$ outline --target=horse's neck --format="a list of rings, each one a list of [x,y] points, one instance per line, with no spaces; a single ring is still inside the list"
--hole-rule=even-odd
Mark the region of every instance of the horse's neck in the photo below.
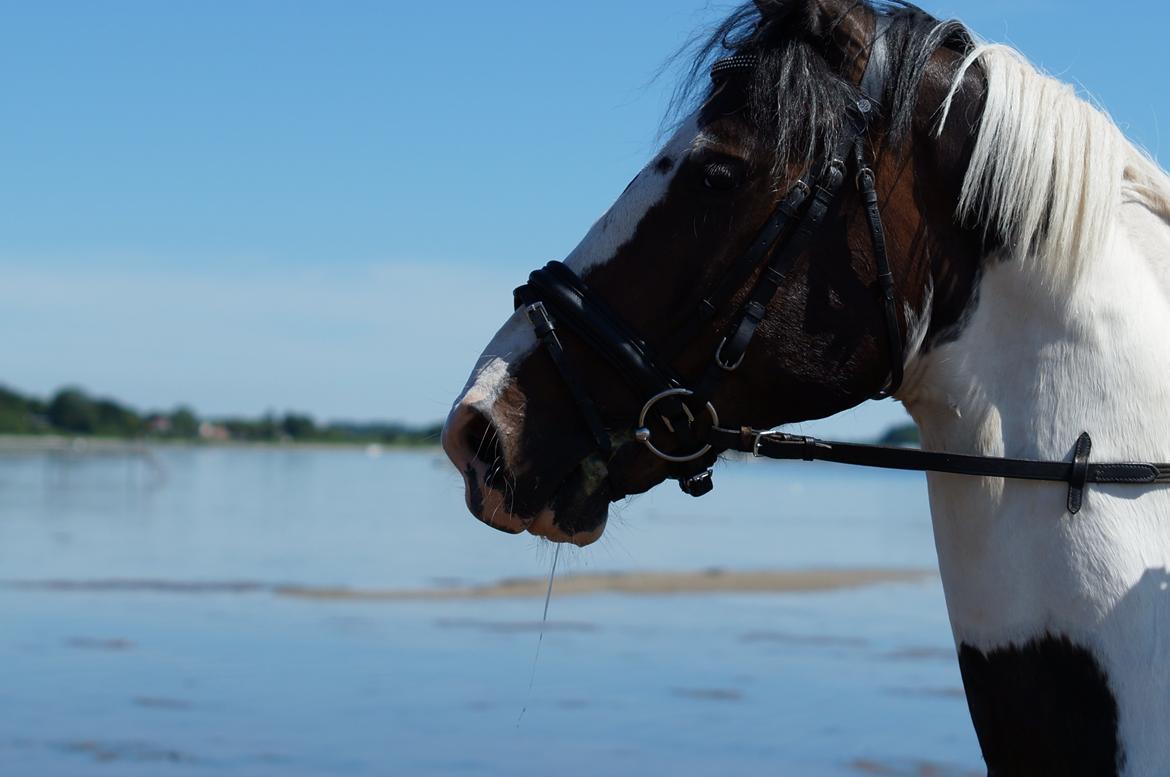
[[[1075,519],[1065,513],[1065,487],[932,475],[930,492],[940,564],[955,638],[967,655],[964,672],[977,724],[980,704],[1017,705],[1022,715],[1046,713],[1042,699],[1013,698],[1013,694],[1059,694],[1059,690],[1001,680],[1022,669],[1030,678],[1049,670],[1053,684],[1102,685],[1091,677],[1094,662],[1117,703],[1119,739],[1128,759],[1127,774],[1165,773],[1170,767],[1170,577],[1170,491],[1150,488],[1092,486],[1083,511]],[[1081,432],[1091,432],[1095,461],[1170,461],[1170,225],[1141,206],[1127,205],[1108,251],[1086,263],[1081,281],[1070,290],[1055,290],[1018,263],[990,263],[980,283],[978,300],[957,340],[934,350],[917,364],[906,400],[929,449],[1057,460],[1066,459]],[[1006,676],[991,669],[1000,658],[1011,664],[1025,654],[1031,662],[1064,667],[1003,666]],[[980,730],[981,739],[1012,736],[1005,728],[985,721]],[[1016,685],[1017,689],[985,687],[972,693],[972,685]]]

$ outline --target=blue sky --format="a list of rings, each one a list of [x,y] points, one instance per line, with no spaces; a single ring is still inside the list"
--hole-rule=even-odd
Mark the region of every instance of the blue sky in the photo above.
[[[210,415],[303,409],[323,418],[396,418],[418,422],[442,418],[483,345],[510,310],[510,290],[531,268],[568,252],[653,152],[672,79],[650,83],[659,66],[696,28],[724,15],[730,5],[692,0],[480,3],[226,1],[201,3],[107,0],[101,3],[2,1],[0,17],[0,381],[42,394],[69,382],[149,408],[185,402]],[[1161,120],[1168,120],[1164,73],[1166,6],[1149,0],[1120,4],[952,0],[924,5],[932,14],[962,18],[986,38],[1013,43],[1046,69],[1089,90],[1136,140],[1158,154]],[[859,410],[820,428],[828,433],[864,436],[902,416],[890,403]]]

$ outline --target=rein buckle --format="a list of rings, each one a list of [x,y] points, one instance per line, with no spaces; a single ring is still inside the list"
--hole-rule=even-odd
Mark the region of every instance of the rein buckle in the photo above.
[[[714,489],[713,474],[713,470],[709,469],[701,473],[686,479],[680,479],[679,484],[682,491],[689,496],[696,498],[701,498],[711,493]]]
[[[729,337],[724,337],[717,350],[715,356],[715,361],[718,366],[726,372],[735,372],[741,367],[746,358],[746,351],[740,355],[737,361],[733,364],[727,362],[724,357],[724,351],[727,346],[729,341]]]

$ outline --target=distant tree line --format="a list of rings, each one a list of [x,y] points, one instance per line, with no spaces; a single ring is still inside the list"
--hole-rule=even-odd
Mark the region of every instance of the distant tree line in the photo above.
[[[879,440],[879,444],[890,446],[911,447],[918,447],[921,443],[920,435],[918,427],[913,424],[906,424],[893,427],[884,434]]]
[[[171,411],[142,413],[115,400],[95,397],[78,388],[63,388],[46,401],[0,386],[0,434],[88,436],[139,439],[274,442],[360,443],[399,446],[421,446],[438,444],[441,424],[419,427],[395,423],[318,423],[309,415],[296,413],[270,414],[258,419],[202,419],[190,407],[180,406]]]

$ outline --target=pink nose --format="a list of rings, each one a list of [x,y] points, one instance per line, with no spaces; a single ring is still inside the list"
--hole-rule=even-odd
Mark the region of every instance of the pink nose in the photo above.
[[[521,534],[531,523],[512,514],[507,493],[507,480],[504,476],[505,459],[498,431],[487,417],[474,407],[461,403],[452,410],[443,429],[442,443],[445,453],[464,478],[467,507],[474,516],[491,527],[510,534]]]

